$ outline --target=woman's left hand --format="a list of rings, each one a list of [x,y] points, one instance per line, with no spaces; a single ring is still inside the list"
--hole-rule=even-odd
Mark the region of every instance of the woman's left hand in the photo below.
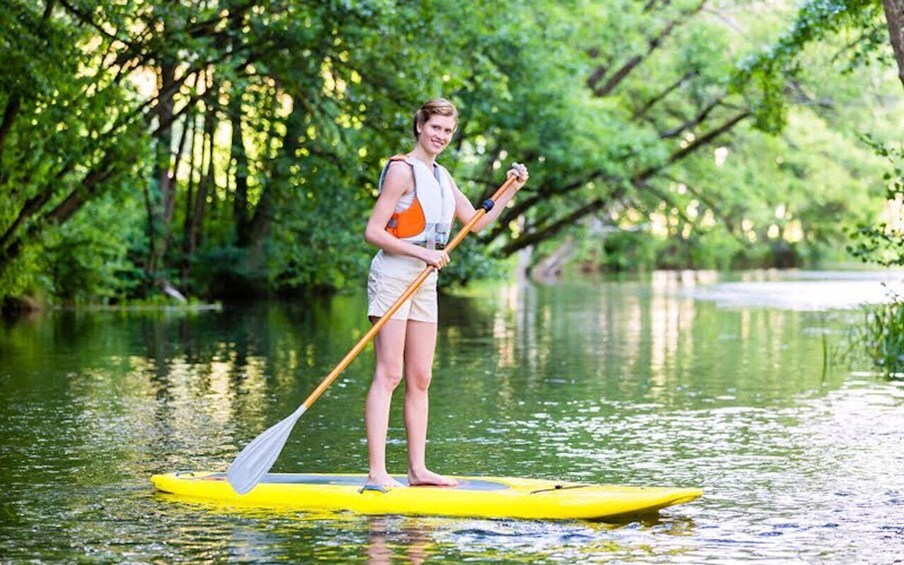
[[[524,164],[517,163],[513,163],[511,167],[506,174],[509,177],[515,177],[516,181],[521,185],[525,184],[529,178],[529,174],[527,168]]]

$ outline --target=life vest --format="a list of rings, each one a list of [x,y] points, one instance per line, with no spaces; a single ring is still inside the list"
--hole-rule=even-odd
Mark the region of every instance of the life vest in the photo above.
[[[423,161],[401,155],[392,156],[382,171],[378,183],[378,189],[382,191],[382,184],[391,162],[403,161],[413,169],[415,186],[412,204],[403,210],[397,209],[390,219],[385,229],[396,237],[419,245],[440,248],[446,244],[449,238],[455,205],[455,201],[448,172],[440,165],[435,165],[432,173]]]

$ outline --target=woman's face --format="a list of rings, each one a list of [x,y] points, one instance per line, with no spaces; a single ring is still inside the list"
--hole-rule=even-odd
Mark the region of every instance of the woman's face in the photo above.
[[[444,150],[451,140],[457,125],[455,119],[449,116],[433,115],[427,121],[419,130],[418,142],[428,153],[437,154]]]

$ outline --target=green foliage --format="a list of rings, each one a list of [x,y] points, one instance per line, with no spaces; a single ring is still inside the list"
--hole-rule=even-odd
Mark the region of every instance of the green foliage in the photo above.
[[[873,364],[887,375],[899,377],[904,373],[904,299],[896,294],[890,292],[892,301],[886,303],[864,307],[865,320],[863,325],[855,328],[853,342],[860,347]]]
[[[123,112],[132,98],[131,91],[97,68],[103,54],[96,49],[94,31],[83,26],[74,26],[55,16],[50,3],[47,7],[13,0],[0,14],[0,44],[4,52],[4,68],[0,76],[0,106],[3,117],[0,142],[0,282],[0,300],[10,296],[62,291],[56,284],[88,285],[61,293],[64,300],[94,293],[100,285],[88,272],[97,266],[96,244],[106,226],[95,218],[85,218],[95,225],[84,225],[69,232],[56,231],[89,201],[101,197],[127,182],[144,156],[143,145],[145,137],[134,119]],[[73,238],[76,243],[89,242],[84,258],[74,249],[63,251],[62,244]],[[71,267],[55,264],[56,273],[48,270],[47,258],[59,255],[63,261],[73,261]],[[115,293],[117,284],[100,295]],[[99,255],[118,254],[108,248]],[[110,283],[110,276],[100,277]]]
[[[885,197],[887,204],[886,211],[889,218],[875,222],[862,222],[849,232],[852,243],[847,250],[854,256],[865,262],[874,263],[885,266],[897,266],[904,265],[904,144],[883,144],[868,135],[863,138],[877,155],[887,162],[888,167],[882,178],[886,184]]]
[[[141,208],[134,205],[124,206],[110,195],[86,205],[85,213],[56,229],[47,232],[41,243],[40,265],[46,279],[45,287],[48,292],[67,303],[81,303],[121,301],[134,293],[143,280],[141,268],[133,261],[132,246],[142,238]]]
[[[440,288],[447,288],[457,286],[463,286],[475,280],[484,279],[500,278],[503,274],[503,262],[492,260],[483,248],[483,244],[476,238],[470,237],[464,239],[454,252],[454,256],[448,266],[443,269],[439,280]]]
[[[251,295],[360,287],[372,252],[361,236],[376,195],[376,177],[387,156],[410,149],[410,114],[426,97],[447,96],[460,106],[460,131],[442,160],[474,203],[491,193],[511,160],[527,161],[532,180],[495,226],[461,246],[442,280],[460,284],[497,272],[494,262],[526,250],[535,262],[574,237],[577,260],[614,269],[795,265],[839,255],[839,223],[868,223],[880,197],[873,189],[878,163],[858,146],[860,126],[887,140],[895,134],[887,117],[901,107],[897,98],[875,111],[874,99],[891,100],[882,80],[862,68],[880,48],[876,2],[812,0],[798,12],[734,1],[704,10],[700,0],[662,2],[517,0],[501,10],[496,2],[303,2],[288,0],[123,3],[109,0],[38,4],[15,0],[0,15],[0,44],[6,60],[0,80],[0,296],[44,293],[59,301],[115,300],[153,295],[167,282],[194,296]],[[839,73],[838,53],[852,53]]]
[[[618,272],[648,270],[657,264],[657,256],[664,244],[642,232],[624,231],[626,232],[616,232],[605,238],[602,248],[602,256],[597,263],[607,270]]]
[[[784,93],[788,79],[797,77],[803,67],[801,55],[809,45],[849,31],[856,36],[854,41],[844,41],[855,48],[846,50],[849,58],[843,72],[850,73],[860,64],[873,60],[886,61],[890,54],[885,43],[881,41],[883,21],[881,3],[873,0],[808,0],[800,8],[790,29],[767,48],[746,58],[739,63],[737,71],[731,79],[732,92],[745,92],[754,97],[755,121],[757,127],[765,132],[776,133],[783,129],[787,112],[788,98]]]

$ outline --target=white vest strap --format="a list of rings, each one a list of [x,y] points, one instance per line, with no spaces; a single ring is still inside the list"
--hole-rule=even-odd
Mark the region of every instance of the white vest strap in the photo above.
[[[423,233],[404,239],[411,242],[431,247],[444,246],[449,239],[452,221],[454,216],[455,200],[448,173],[441,165],[435,164],[432,172],[423,161],[405,156],[404,161],[411,167],[414,174],[415,188],[415,196],[423,209],[426,225]],[[382,191],[382,185],[391,160],[382,170],[378,184],[378,189]]]

